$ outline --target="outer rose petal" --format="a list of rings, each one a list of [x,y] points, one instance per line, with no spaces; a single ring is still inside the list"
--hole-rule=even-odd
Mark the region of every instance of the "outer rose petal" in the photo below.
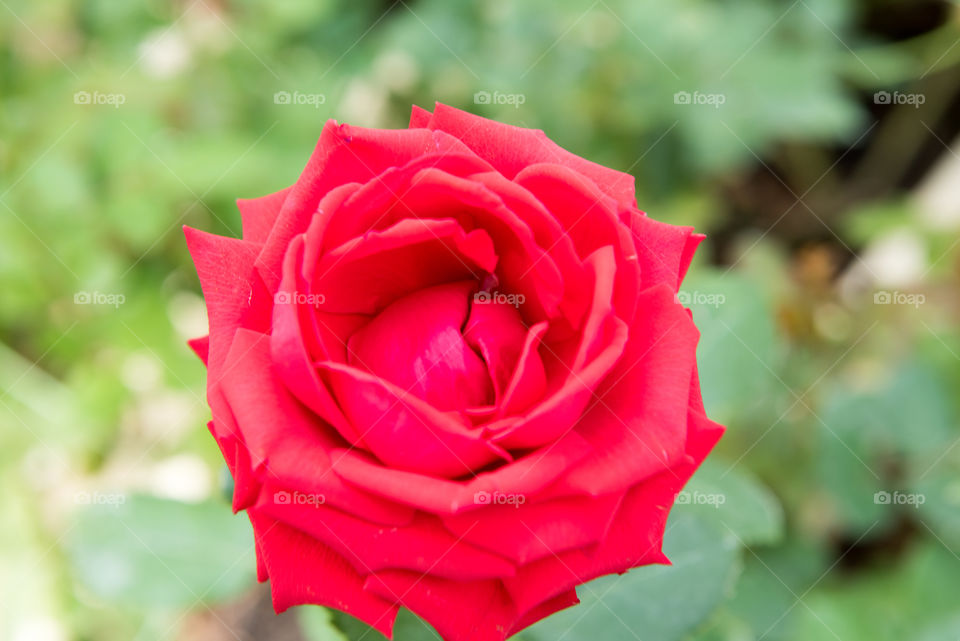
[[[216,380],[236,330],[243,327],[259,331],[268,331],[270,324],[271,297],[252,268],[260,247],[245,241],[217,236],[187,227],[183,227],[189,249],[197,270],[207,307],[210,329],[208,351],[209,383]]]
[[[188,345],[206,366],[208,362],[209,344],[209,335],[189,340]]]
[[[477,154],[489,162],[506,177],[511,179],[528,165],[545,162],[567,166],[590,179],[604,192],[623,206],[635,206],[634,178],[630,175],[588,161],[560,147],[546,136],[543,131],[512,126],[483,118],[436,102],[431,119],[426,126],[430,129],[445,131],[460,139]]]
[[[490,579],[513,575],[516,566],[504,558],[461,540],[450,533],[437,518],[420,513],[410,524],[389,527],[371,522],[330,506],[287,502],[279,503],[272,498],[279,486],[268,484],[257,508],[260,512],[307,533],[345,557],[360,575],[390,569],[404,569],[459,580]]]
[[[520,608],[531,607],[535,602],[560,593],[604,574],[621,573],[631,568],[643,565],[669,562],[661,550],[665,524],[676,494],[684,485],[722,435],[724,428],[691,411],[690,416],[687,456],[679,464],[633,487],[628,493],[606,537],[593,551],[573,550],[523,566],[514,577],[506,578],[504,582],[514,601]]]
[[[519,618],[519,613],[500,581],[496,580],[461,582],[401,570],[389,570],[368,575],[364,589],[385,599],[394,599],[432,624],[445,641],[502,641]]]
[[[291,188],[289,187],[269,195],[253,199],[237,199],[237,206],[241,213],[243,229],[243,240],[260,244],[266,241]]]
[[[423,128],[427,127],[432,116],[432,113],[416,105],[412,105],[411,116],[409,124],[409,128]]]
[[[693,234],[691,227],[682,227],[666,224],[650,218],[633,209],[623,215],[632,232],[640,265],[642,287],[647,288],[660,283],[665,283],[677,291],[689,265],[697,246],[704,237],[699,234]]]
[[[623,494],[600,497],[563,498],[550,501],[533,502],[536,497],[531,497],[531,503],[492,505],[488,508],[444,518],[445,526],[463,540],[501,555],[519,564],[525,564],[540,558],[556,555],[567,550],[596,544],[603,538],[623,498]],[[526,496],[514,494],[506,496],[525,501]]]
[[[255,507],[248,510],[254,530],[258,551],[262,556],[266,571],[269,576],[275,611],[279,614],[294,605],[318,604],[336,608],[363,620],[386,636],[392,636],[392,628],[398,609],[394,599],[384,599],[364,589],[364,577],[355,571],[345,559],[328,547],[300,531],[271,519]]]
[[[508,637],[513,635],[530,626],[544,618],[561,610],[581,603],[574,589],[569,590],[544,601],[526,611],[514,625],[514,626],[508,633]]]

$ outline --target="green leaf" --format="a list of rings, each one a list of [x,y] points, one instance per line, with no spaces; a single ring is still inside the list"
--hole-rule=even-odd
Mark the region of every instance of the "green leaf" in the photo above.
[[[674,641],[682,638],[707,617],[721,601],[739,570],[738,555],[739,546],[732,535],[719,532],[714,526],[692,514],[676,512],[669,518],[663,549],[672,562],[672,566],[651,566],[634,569],[623,575],[601,577],[577,589],[581,604],[555,614],[522,633],[522,638],[537,641],[554,641],[562,637],[571,641],[602,639],[606,641],[635,641],[637,637],[662,641]]]
[[[949,395],[936,371],[926,364],[907,362],[892,377],[871,389],[861,391],[838,386],[826,404],[822,419],[860,454],[896,452],[914,456],[938,451],[954,439],[953,428],[956,419],[948,401]]]
[[[698,641],[736,641],[761,638],[765,641],[792,641],[795,637],[791,632],[797,609],[802,609],[796,598],[819,580],[832,561],[823,551],[808,541],[787,538],[779,546],[752,550],[744,555],[743,569],[737,580],[734,594],[710,619],[694,638]]]
[[[742,471],[742,467],[734,469],[727,463],[710,457],[699,469],[683,491],[678,496],[676,510],[691,512],[704,519],[717,524],[721,532],[731,532],[743,545],[772,544],[783,538],[784,518],[782,507],[772,492],[753,477]]]
[[[944,620],[933,624],[926,627],[920,634],[915,637],[915,641],[955,641],[960,638],[960,615],[956,615]]]
[[[950,465],[951,461],[946,460],[938,463],[928,471],[918,470],[921,477],[910,485],[910,491],[922,499],[917,506],[923,523],[937,534],[947,544],[960,544],[960,465]]]
[[[221,600],[239,593],[254,582],[254,550],[251,530],[245,519],[233,515],[228,507],[217,501],[189,504],[142,495],[91,494],[91,505],[80,513],[68,536],[67,551],[78,581],[97,596],[107,601],[145,608],[178,607]]]
[[[831,573],[804,597],[804,607],[796,609],[796,638],[806,641],[825,641],[839,637],[845,641],[901,641],[914,635],[919,622],[941,620],[956,613],[956,596],[960,591],[960,573],[956,570],[960,564],[954,552],[937,542],[927,542],[916,545],[897,565],[876,569],[841,582],[837,573]]]
[[[678,299],[690,308],[701,335],[697,351],[703,398],[709,415],[722,423],[732,422],[734,418],[744,416],[769,396],[769,392],[783,389],[776,375],[779,351],[769,303],[759,285],[733,272],[722,274],[710,270],[689,275],[678,295]]]
[[[335,625],[333,613],[329,609],[318,606],[304,606],[296,609],[297,615],[301,630],[308,641],[349,641],[348,637]]]

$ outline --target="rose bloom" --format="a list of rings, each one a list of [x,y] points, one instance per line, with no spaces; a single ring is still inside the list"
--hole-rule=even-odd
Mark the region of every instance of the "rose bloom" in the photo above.
[[[389,636],[400,605],[423,617],[448,641],[502,639],[577,601],[575,587],[595,577],[667,560],[661,550],[665,522],[676,495],[724,431],[704,415],[695,361],[698,330],[675,295],[701,237],[688,228],[659,223],[637,209],[632,176],[587,161],[558,147],[540,131],[505,125],[438,104],[433,113],[415,107],[407,130],[377,130],[328,122],[302,175],[293,186],[263,198],[240,201],[242,240],[185,229],[208,308],[210,335],[191,344],[208,366],[209,426],[235,479],[234,510],[247,510],[255,535],[259,579],[270,581],[277,612],[298,604],[320,604],[348,612]]]

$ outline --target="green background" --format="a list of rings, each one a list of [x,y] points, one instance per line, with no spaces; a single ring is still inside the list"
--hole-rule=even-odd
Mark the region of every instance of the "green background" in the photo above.
[[[204,639],[352,640],[377,638],[356,622],[316,607],[273,616],[267,587],[255,585],[250,525],[229,513],[220,454],[205,428],[204,370],[183,342],[205,331],[203,304],[180,229],[183,224],[226,235],[240,235],[236,198],[261,196],[294,182],[327,118],[365,126],[404,127],[412,104],[445,103],[511,123],[540,129],[572,152],[636,175],[640,207],[659,220],[695,226],[709,235],[682,290],[702,331],[699,355],[707,411],[730,429],[667,524],[666,551],[675,564],[598,580],[579,590],[584,605],[552,617],[521,635],[534,640],[750,641],[956,641],[960,636],[960,463],[957,389],[960,384],[960,8],[953,3],[903,0],[630,0],[494,2],[218,1],[0,0],[0,535],[0,638],[21,641]],[[418,619],[404,613],[396,626],[400,641],[436,638]],[[299,98],[283,105],[277,91]]]

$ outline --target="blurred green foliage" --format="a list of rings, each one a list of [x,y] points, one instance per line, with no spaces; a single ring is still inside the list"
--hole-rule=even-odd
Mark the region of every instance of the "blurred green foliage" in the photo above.
[[[411,103],[443,102],[511,123],[539,128],[573,152],[636,175],[640,207],[666,222],[694,225],[711,235],[681,292],[701,329],[700,367],[707,410],[730,430],[671,517],[666,547],[674,566],[644,568],[580,588],[583,604],[523,633],[525,639],[859,640],[942,641],[960,635],[960,438],[957,228],[930,225],[914,192],[935,158],[950,156],[937,124],[953,114],[960,19],[951,3],[835,0],[677,0],[599,0],[594,3],[303,0],[298,2],[5,0],[0,3],[0,458],[0,638],[70,640],[255,637],[253,577],[250,527],[218,498],[220,456],[205,428],[204,370],[183,344],[205,330],[202,299],[180,232],[183,223],[227,236],[240,234],[234,199],[271,193],[296,179],[326,118],[371,126],[404,126]],[[365,635],[362,624],[318,607],[268,621],[269,637],[343,641]],[[881,109],[870,97],[877,91],[923,92],[925,103]],[[404,612],[396,630],[400,641],[435,638],[428,626]],[[913,33],[893,37],[874,27],[885,15],[920,21]],[[919,248],[919,267],[881,249],[903,236]],[[300,104],[280,104],[276,92],[313,96]],[[901,295],[890,304],[875,304],[874,293]],[[478,105],[478,91],[505,98]]]

